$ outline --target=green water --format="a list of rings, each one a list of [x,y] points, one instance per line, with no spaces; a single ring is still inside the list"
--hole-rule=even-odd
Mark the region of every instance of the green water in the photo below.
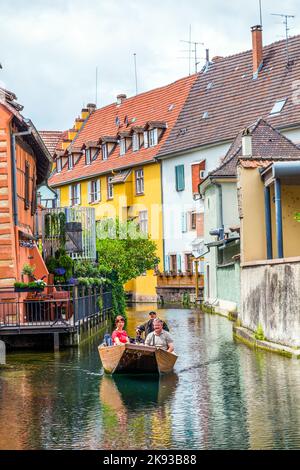
[[[273,449],[300,448],[300,362],[264,352],[255,352],[243,345],[234,342],[232,338],[232,324],[226,319],[188,310],[164,309],[159,311],[159,316],[167,321],[175,341],[176,351],[179,355],[174,374],[158,379],[154,377],[108,377],[103,374],[97,351],[98,338],[79,349],[66,350],[57,354],[47,353],[14,353],[7,356],[8,368],[0,370],[0,449]],[[136,310],[129,309],[128,332],[133,335],[135,325],[147,319],[147,313],[152,306],[143,305]]]

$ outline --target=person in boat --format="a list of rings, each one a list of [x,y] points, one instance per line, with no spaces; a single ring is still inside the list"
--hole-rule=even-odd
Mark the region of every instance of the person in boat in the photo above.
[[[174,347],[173,340],[169,332],[168,332],[163,329],[163,324],[164,322],[160,319],[156,318],[153,323],[154,325],[154,331],[148,334],[148,335],[145,341],[145,345],[158,347],[167,351],[168,352],[172,352],[174,351]]]
[[[116,345],[120,345],[128,343],[130,343],[130,340],[128,336],[126,331],[124,330],[125,320],[121,315],[118,315],[115,320],[116,329],[113,331],[112,336],[113,344]]]
[[[137,335],[141,335],[144,331],[145,335],[145,339],[147,338],[148,334],[154,331],[154,321],[157,317],[157,313],[154,311],[150,311],[149,314],[149,320],[143,324],[138,326],[136,329],[136,331]],[[163,320],[163,329],[168,332],[170,330],[169,329],[166,323]]]

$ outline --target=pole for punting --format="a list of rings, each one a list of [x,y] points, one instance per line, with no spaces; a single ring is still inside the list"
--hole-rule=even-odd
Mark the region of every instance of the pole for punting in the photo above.
[[[136,57],[136,53],[134,53],[134,59],[135,75],[135,83],[136,91],[136,95],[138,94],[138,90],[137,77],[137,70]]]

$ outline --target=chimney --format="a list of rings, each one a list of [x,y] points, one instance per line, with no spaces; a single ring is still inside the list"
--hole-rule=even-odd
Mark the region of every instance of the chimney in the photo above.
[[[243,131],[242,136],[242,155],[245,156],[252,156],[252,136],[248,128],[247,128]]]
[[[96,109],[96,105],[92,103],[88,103],[90,104],[87,104],[87,108],[89,112],[90,115],[93,111],[97,110]]]
[[[121,104],[126,100],[127,96],[126,94],[121,94],[117,95],[117,105],[120,105]]]
[[[258,72],[263,60],[263,55],[262,34],[262,26],[260,25],[256,25],[251,28],[252,34],[252,43],[253,65],[253,78],[257,78]]]

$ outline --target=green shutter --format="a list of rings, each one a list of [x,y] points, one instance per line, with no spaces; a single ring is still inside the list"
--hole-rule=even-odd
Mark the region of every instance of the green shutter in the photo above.
[[[184,165],[179,165],[175,167],[176,181],[176,190],[178,191],[182,191],[185,189],[184,170]]]

